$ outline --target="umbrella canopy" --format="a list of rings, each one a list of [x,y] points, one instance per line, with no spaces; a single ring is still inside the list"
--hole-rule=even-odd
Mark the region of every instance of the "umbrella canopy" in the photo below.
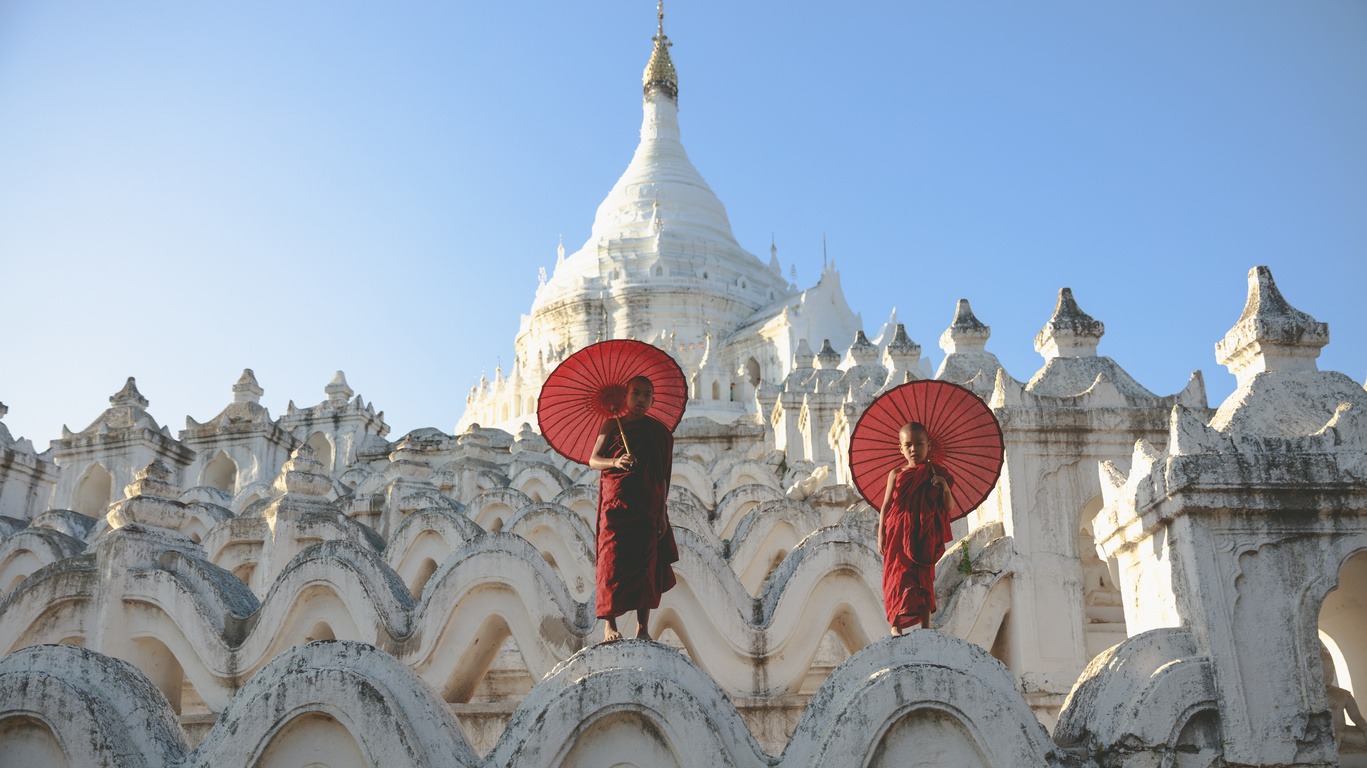
[[[919,380],[900,385],[878,397],[859,419],[851,436],[849,454],[852,477],[859,492],[876,510],[882,505],[888,473],[907,464],[900,448],[899,432],[904,424],[915,422],[923,424],[929,434],[931,463],[946,470],[954,480],[950,520],[965,516],[986,499],[1000,475],[1004,453],[1002,432],[990,408],[968,389],[948,382],[932,380]]]
[[[679,423],[687,402],[687,384],[681,368],[669,354],[649,344],[633,340],[608,340],[580,349],[558,365],[542,386],[537,408],[537,418],[543,435],[555,450],[573,461],[587,465],[604,419],[625,415],[627,386],[632,377],[646,376],[654,385],[654,403],[647,413],[672,431]]]

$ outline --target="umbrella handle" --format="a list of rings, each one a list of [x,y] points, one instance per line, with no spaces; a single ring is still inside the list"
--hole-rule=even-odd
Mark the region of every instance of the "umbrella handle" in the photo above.
[[[624,429],[619,417],[614,417],[617,423],[622,440],[625,454],[632,454],[628,444]]]

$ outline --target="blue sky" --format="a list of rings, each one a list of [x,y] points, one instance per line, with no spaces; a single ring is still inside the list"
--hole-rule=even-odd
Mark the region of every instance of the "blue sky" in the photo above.
[[[653,1],[380,4],[347,2],[116,3],[21,0],[0,4],[0,282],[6,318],[0,381],[8,428],[39,445],[92,421],[131,374],[172,433],[226,406],[241,368],[254,367],[272,413],[315,402],[337,368],[400,434],[425,425],[451,430],[479,373],[511,359],[514,332],[561,234],[571,252],[587,238],[594,211],[632,155],[640,122],[640,79],[655,25]],[[851,303],[872,332],[894,308],[934,363],[956,299],[966,296],[994,334],[988,345],[1019,380],[1040,368],[1032,343],[1063,285],[1108,329],[1100,348],[1156,393],[1173,394],[1200,368],[1215,405],[1233,389],[1234,379],[1214,362],[1213,345],[1240,315],[1250,266],[1268,264],[1291,304],[1330,324],[1331,340],[1319,363],[1362,381],[1367,372],[1367,5],[1357,0],[1301,2],[743,2],[675,0],[665,10],[679,76],[682,134],[692,160],[726,205],[739,242],[766,257],[771,235],[804,287],[818,277],[824,234]]]

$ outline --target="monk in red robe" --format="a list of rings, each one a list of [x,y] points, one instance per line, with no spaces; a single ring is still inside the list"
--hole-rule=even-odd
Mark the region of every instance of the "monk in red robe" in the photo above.
[[[883,585],[885,608],[892,635],[901,635],[904,629],[919,624],[929,630],[931,613],[936,610],[934,586],[936,564],[945,551],[945,544],[952,539],[949,516],[952,505],[952,478],[942,469],[929,462],[930,436],[923,425],[913,422],[903,426],[899,434],[900,448],[908,464],[890,472],[878,521],[877,538],[879,552],[884,556]]]
[[[595,444],[589,467],[601,471],[597,523],[596,607],[597,617],[605,620],[605,643],[622,639],[616,623],[616,617],[633,610],[637,613],[637,638],[650,639],[648,624],[650,610],[659,606],[661,595],[677,584],[671,565],[678,560],[678,550],[665,508],[672,472],[673,436],[665,426],[646,413],[653,403],[653,385],[647,377],[636,377],[627,386],[627,413],[619,419],[606,419]]]

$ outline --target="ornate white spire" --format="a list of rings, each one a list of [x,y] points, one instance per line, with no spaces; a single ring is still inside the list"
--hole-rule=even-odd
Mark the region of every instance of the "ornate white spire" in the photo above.
[[[658,91],[677,102],[678,94],[678,85],[677,74],[668,52],[671,43],[663,30],[663,0],[659,0],[657,7],[658,24],[657,35],[653,38],[655,45],[652,54],[643,74],[643,88],[645,97],[649,97],[653,91]]]

